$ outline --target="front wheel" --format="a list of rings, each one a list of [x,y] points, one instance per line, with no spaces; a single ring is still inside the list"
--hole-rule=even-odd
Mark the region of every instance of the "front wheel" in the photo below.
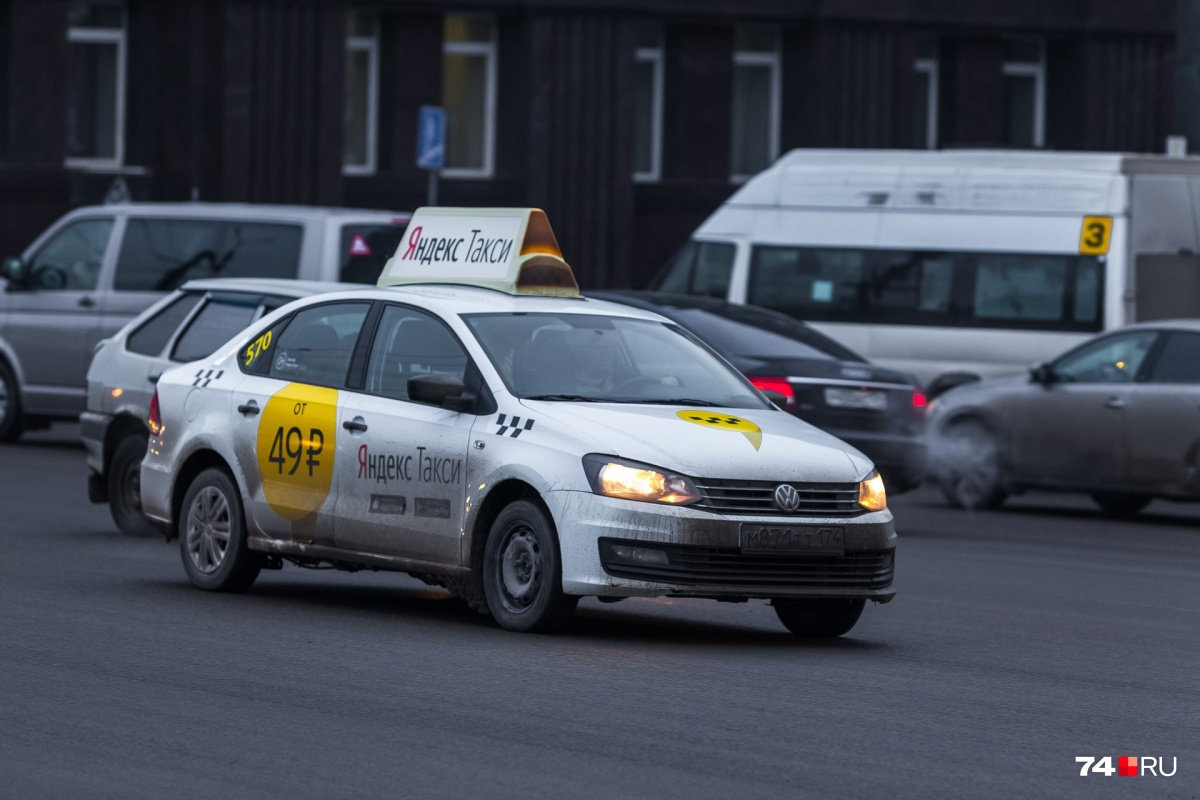
[[[995,436],[981,424],[973,422],[962,422],[952,426],[942,437],[931,458],[936,458],[939,483],[948,502],[953,506],[970,510],[995,508],[1002,504],[1007,496],[1004,486],[1001,448]]]
[[[1132,516],[1144,509],[1153,500],[1151,496],[1133,493],[1115,492],[1101,492],[1092,494],[1093,501],[1105,511],[1115,516]]]
[[[14,374],[9,366],[0,360],[0,442],[11,442],[19,438],[22,432],[22,424],[19,391]]]
[[[142,513],[140,485],[140,471],[147,445],[146,439],[140,436],[129,436],[122,441],[116,449],[108,467],[107,482],[110,513],[119,530],[126,535],[142,537],[160,533]]]
[[[509,630],[524,632],[552,632],[563,629],[570,618],[580,598],[563,594],[561,563],[553,525],[542,506],[530,500],[518,500],[505,507],[493,522],[486,541],[483,565],[483,585],[489,611],[498,624]]]
[[[775,599],[772,604],[779,619],[794,635],[810,638],[834,638],[844,635],[852,629],[860,617],[865,605],[865,599],[847,599],[823,598],[821,599]]]
[[[184,498],[179,523],[179,538],[184,569],[193,585],[208,591],[239,592],[251,587],[264,564],[261,555],[250,550],[247,544],[247,533],[240,493],[231,477],[222,469],[210,468],[200,473],[193,481]]]

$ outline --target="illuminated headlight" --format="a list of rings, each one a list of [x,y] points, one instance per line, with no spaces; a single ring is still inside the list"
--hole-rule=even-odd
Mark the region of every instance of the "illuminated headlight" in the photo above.
[[[859,505],[871,511],[881,511],[887,508],[886,493],[882,478],[876,470],[867,478],[859,483],[858,501]]]
[[[702,496],[692,480],[685,476],[659,470],[646,465],[620,461],[605,456],[589,455],[584,457],[583,465],[594,492],[605,496],[647,502],[682,505],[700,500]]]

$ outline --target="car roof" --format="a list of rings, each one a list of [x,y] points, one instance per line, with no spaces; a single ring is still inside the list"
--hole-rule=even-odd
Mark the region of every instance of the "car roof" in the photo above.
[[[598,299],[509,294],[500,290],[452,284],[407,284],[393,287],[375,287],[363,286],[337,292],[320,300],[379,300],[412,303],[444,315],[486,313],[565,313],[594,314],[669,323],[671,321],[661,315],[627,305]]]
[[[344,291],[360,288],[362,284],[286,279],[248,278],[210,278],[189,280],[179,288],[184,291],[232,291],[283,295],[300,298],[316,294]]]
[[[1106,331],[1106,333],[1113,333],[1120,330],[1143,329],[1153,329],[1176,330],[1195,332],[1200,332],[1200,318],[1176,318],[1135,323],[1113,331]]]
[[[75,210],[75,214],[116,213],[149,216],[191,217],[217,219],[240,219],[255,218],[264,219],[335,218],[385,222],[390,224],[407,223],[412,212],[387,210],[276,204],[225,203],[178,202],[174,203],[124,203],[81,207]]]

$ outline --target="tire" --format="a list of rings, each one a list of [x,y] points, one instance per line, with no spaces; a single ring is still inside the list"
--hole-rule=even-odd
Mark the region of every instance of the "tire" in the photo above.
[[[1143,510],[1154,499],[1152,496],[1133,493],[1113,492],[1099,492],[1091,495],[1094,502],[1109,514],[1120,517],[1132,516]]]
[[[483,585],[489,611],[499,625],[511,631],[548,633],[558,631],[566,626],[580,598],[563,594],[561,562],[554,526],[544,509],[534,501],[518,499],[503,509],[493,522],[486,541],[483,564]]]
[[[20,437],[23,430],[19,388],[14,374],[9,366],[0,360],[0,442],[11,442],[16,440]]]
[[[963,421],[952,425],[940,438],[931,457],[944,463],[935,465],[939,483],[948,502],[953,506],[969,510],[992,509],[1002,504],[1007,497],[1004,485],[1002,450],[994,434],[980,423],[972,421]]]
[[[865,599],[831,599],[775,599],[772,604],[781,623],[796,636],[811,638],[835,638],[848,633],[854,626],[860,617],[865,605]]]
[[[223,469],[209,468],[200,473],[189,487],[180,510],[178,528],[181,556],[185,571],[193,585],[206,591],[239,592],[248,589],[254,582],[263,566],[263,556],[248,549],[246,526],[240,492],[231,477]]]
[[[144,537],[156,535],[160,532],[142,513],[140,489],[140,467],[146,451],[147,440],[139,436],[128,436],[120,442],[109,463],[107,474],[107,488],[110,512],[115,524],[121,532],[129,536]]]

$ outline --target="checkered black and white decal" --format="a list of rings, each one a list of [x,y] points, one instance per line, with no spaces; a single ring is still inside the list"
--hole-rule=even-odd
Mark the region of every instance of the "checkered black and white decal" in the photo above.
[[[196,373],[192,386],[203,388],[208,386],[211,381],[220,379],[223,376],[224,370],[202,369]]]
[[[523,422],[520,416],[512,416],[511,420],[508,420],[508,416],[504,413],[500,413],[496,422],[498,426],[496,434],[501,436],[508,435],[512,438],[518,438],[521,433],[529,430],[533,427],[535,420],[531,418],[526,418]]]

